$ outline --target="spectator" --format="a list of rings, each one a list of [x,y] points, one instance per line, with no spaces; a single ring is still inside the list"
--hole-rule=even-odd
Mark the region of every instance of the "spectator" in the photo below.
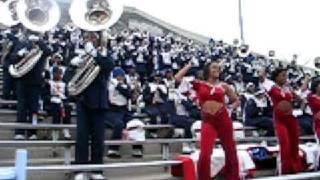
[[[131,97],[131,92],[130,88],[126,82],[125,75],[125,71],[121,68],[118,67],[113,70],[112,74],[112,78],[109,83],[108,91],[110,104],[110,110],[106,117],[106,123],[112,127],[113,131],[111,139],[114,140],[121,140],[123,131],[125,127],[126,122],[125,121],[125,117],[128,111],[128,103]],[[113,158],[120,158],[121,156],[119,150],[119,146],[110,146],[106,156]],[[134,146],[133,157],[142,157],[142,146]]]
[[[53,124],[59,124],[61,123],[66,124],[70,124],[71,122],[71,108],[67,102],[67,94],[66,83],[62,81],[63,72],[61,71],[63,70],[58,67],[54,67],[52,70],[53,75],[53,79],[48,81],[47,85],[48,91],[50,95],[50,111],[49,111],[53,119]],[[71,135],[70,134],[69,129],[65,129],[64,128],[63,133],[65,139],[71,139]],[[52,134],[52,138],[56,141],[59,137],[59,132],[57,131],[53,131]]]

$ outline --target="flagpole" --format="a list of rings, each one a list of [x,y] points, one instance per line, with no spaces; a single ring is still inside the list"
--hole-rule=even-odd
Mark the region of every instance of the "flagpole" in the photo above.
[[[242,45],[243,44],[245,44],[244,31],[243,25],[243,21],[242,6],[242,0],[238,0],[238,4],[239,18],[240,35]]]

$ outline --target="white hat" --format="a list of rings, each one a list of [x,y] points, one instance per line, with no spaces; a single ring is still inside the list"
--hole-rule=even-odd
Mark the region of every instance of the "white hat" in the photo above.
[[[145,139],[145,129],[144,131],[145,124],[141,121],[137,119],[133,119],[127,123],[127,128],[128,138],[129,140],[140,141],[144,141]]]

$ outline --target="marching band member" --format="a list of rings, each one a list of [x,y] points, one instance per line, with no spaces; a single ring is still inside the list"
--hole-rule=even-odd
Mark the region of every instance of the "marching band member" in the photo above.
[[[3,99],[14,99],[16,94],[15,93],[15,83],[14,78],[10,75],[9,70],[9,66],[18,60],[12,58],[12,54],[15,47],[15,46],[19,46],[19,41],[22,41],[23,37],[24,39],[26,37],[21,33],[11,32],[8,30],[9,31],[5,31],[4,36],[9,40],[6,42],[6,46],[3,46],[3,48],[9,48],[7,53],[2,55],[1,59],[3,66]],[[12,43],[10,48],[8,47],[9,43]]]
[[[181,91],[178,90],[177,94],[174,100],[176,112],[174,113],[172,118],[170,118],[170,122],[168,122],[176,127],[174,128],[183,128],[184,130],[184,138],[192,138],[191,126],[195,121],[196,120],[194,117],[197,112],[198,108],[197,107],[193,105],[193,103],[188,96],[188,92],[184,92],[180,90]],[[193,152],[194,148],[194,144],[192,143],[183,143],[182,149],[182,153],[185,154],[190,154]]]
[[[262,68],[258,70],[259,76],[259,88],[265,90],[267,92],[274,86],[274,82],[267,78],[267,73],[265,68]]]
[[[110,104],[109,112],[108,112],[106,117],[105,120],[106,124],[107,124],[112,127],[113,131],[111,139],[114,140],[121,140],[122,138],[122,132],[125,127],[125,124],[124,119],[127,112],[128,101],[130,98],[131,94],[130,89],[126,83],[125,80],[125,73],[123,69],[118,67],[116,67],[112,72],[112,76],[113,76],[109,82],[108,89],[108,97]],[[121,156],[119,150],[119,146],[109,146],[108,153],[107,151],[107,156],[111,158],[120,158]]]
[[[131,88],[126,81],[125,76],[125,71],[121,68],[118,67],[113,70],[112,74],[113,78],[109,84],[109,92],[110,110],[107,115],[106,122],[108,124],[113,128],[113,134],[111,140],[120,140],[122,137],[122,133],[125,126],[126,121],[125,117],[128,112],[128,107],[132,94]],[[120,158],[121,156],[119,152],[119,146],[110,146],[107,155],[112,158]],[[138,145],[133,146],[132,156],[140,158],[143,154],[142,146]],[[134,124],[133,120],[132,122],[127,122],[127,128],[132,132],[135,126],[128,126]]]
[[[245,125],[260,128],[267,131],[265,136],[274,136],[274,130],[272,114],[272,108],[268,98],[266,97],[264,89],[256,92],[254,97],[248,99],[245,105],[244,111],[245,115]]]
[[[84,51],[88,55],[92,56],[101,69],[97,77],[77,98],[77,134],[75,154],[75,164],[86,164],[90,163],[95,164],[103,164],[104,144],[104,132],[105,128],[104,123],[104,118],[109,107],[107,89],[107,83],[109,75],[113,68],[113,61],[108,57],[106,52],[103,48],[98,50],[99,46],[98,39],[98,35],[95,33],[88,33],[86,39]],[[92,172],[90,179],[105,179],[101,172]],[[84,59],[77,58],[72,60],[71,64],[76,65],[83,63]],[[75,180],[81,180],[85,178],[85,174],[81,173],[76,173]],[[89,142],[91,140],[91,157],[89,161]]]
[[[293,116],[293,105],[294,93],[286,86],[287,82],[287,74],[286,69],[278,68],[274,71],[273,71],[271,79],[277,84],[272,87],[268,93],[271,98],[273,104],[274,120],[276,131],[277,136],[279,140],[280,146],[280,153],[281,165],[280,174],[284,174],[297,173],[302,170],[302,166],[299,155],[299,133],[300,133],[298,120]]]
[[[154,81],[146,85],[146,86],[143,91],[143,98],[146,104],[145,112],[149,115],[151,116],[151,124],[167,124],[169,120],[169,117],[167,112],[169,111],[167,107],[166,108],[167,102],[167,97],[168,91],[167,93],[167,88],[161,78],[160,74],[156,74],[154,77]]]
[[[299,86],[295,84],[296,88],[296,94],[301,98],[297,99],[294,103],[294,106],[293,115],[296,116],[299,122],[300,127],[301,135],[310,135],[314,134],[312,111],[308,103],[308,98],[310,94],[309,86],[311,79],[311,75],[307,74],[306,75],[302,83],[302,85],[299,89]],[[300,83],[301,82],[297,82],[296,84]]]
[[[230,86],[219,81],[220,67],[218,63],[209,63],[204,68],[203,73],[204,81],[195,80],[192,82],[193,88],[197,93],[199,103],[201,110],[203,121],[201,130],[200,151],[198,170],[198,180],[211,180],[211,156],[214,146],[216,138],[219,137],[226,155],[225,166],[225,180],[240,180],[239,171],[239,166],[235,143],[233,137],[233,128],[232,121],[229,116],[225,101],[225,95],[227,95],[233,103],[231,108],[235,109],[241,104],[237,96]],[[178,82],[180,82],[184,76],[192,66],[191,62],[177,73],[175,77]]]
[[[19,60],[25,57],[29,53],[31,49],[38,47],[43,51],[43,53],[40,59],[33,68],[30,72],[20,78],[16,78],[17,98],[17,122],[21,123],[30,122],[32,121],[33,125],[37,123],[37,115],[39,107],[39,100],[42,86],[43,82],[43,78],[42,74],[44,70],[45,59],[47,58],[50,53],[50,50],[43,40],[39,36],[33,35],[29,35],[29,42],[21,42],[20,46],[16,46],[12,54],[12,58]],[[17,129],[15,133],[15,140],[21,140],[25,139],[25,133],[26,131],[28,136],[30,140],[37,140],[36,130],[32,130],[24,131],[26,130]]]

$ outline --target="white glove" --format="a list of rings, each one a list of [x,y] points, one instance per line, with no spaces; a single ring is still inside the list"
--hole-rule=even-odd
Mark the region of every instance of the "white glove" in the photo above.
[[[24,49],[19,50],[17,54],[19,55],[17,56],[21,56],[21,57],[25,55],[26,53],[27,55],[27,51],[28,52],[26,48],[22,48]]]
[[[40,38],[38,36],[34,35],[30,35],[28,38],[28,40],[33,41],[39,41]]]
[[[73,58],[70,63],[72,63],[70,64],[77,67],[80,66],[84,61],[84,59],[78,56],[77,56]]]
[[[97,56],[97,51],[93,45],[93,43],[91,42],[87,42],[85,45],[85,52],[95,57]]]
[[[77,49],[76,48],[75,53],[81,56],[85,55],[87,53],[82,49]]]
[[[106,48],[102,48],[101,53],[100,52],[101,56],[106,57],[107,55],[107,49]]]
[[[113,78],[110,80],[110,83],[115,87],[118,85],[118,83],[117,79]]]

